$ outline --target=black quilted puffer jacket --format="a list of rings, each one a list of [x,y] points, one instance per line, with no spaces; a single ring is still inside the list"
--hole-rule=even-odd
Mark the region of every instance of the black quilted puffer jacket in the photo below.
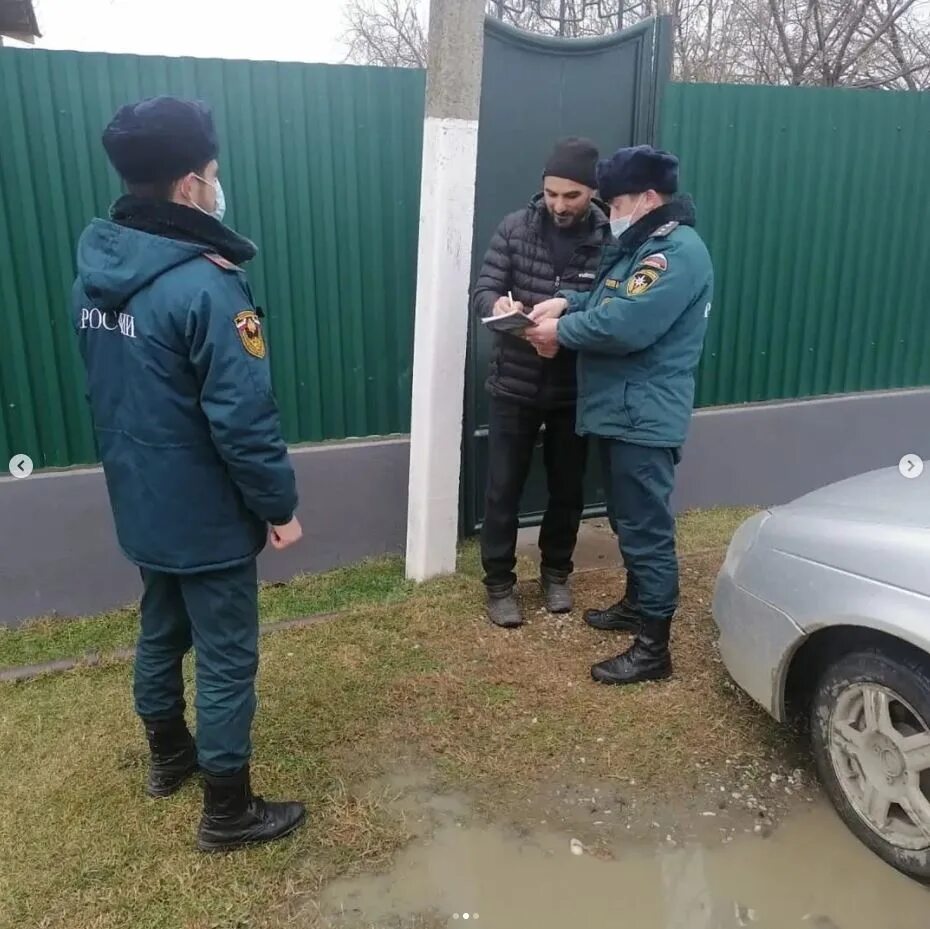
[[[511,291],[514,299],[529,309],[554,295],[560,289],[589,291],[594,285],[603,247],[609,240],[610,230],[607,215],[599,205],[592,204],[590,219],[591,233],[576,249],[561,278],[557,279],[551,254],[544,237],[545,205],[543,195],[537,194],[527,208],[506,216],[494,234],[475,286],[473,296],[474,312],[481,318],[490,316],[499,297]],[[542,359],[530,344],[518,337],[504,333],[496,333],[486,387],[490,395],[524,404],[548,408],[570,407],[576,402],[576,354],[562,349],[552,360]]]

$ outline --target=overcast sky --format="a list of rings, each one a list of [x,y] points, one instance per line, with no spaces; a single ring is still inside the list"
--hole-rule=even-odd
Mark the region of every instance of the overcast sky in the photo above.
[[[342,0],[157,0],[34,0],[42,38],[36,41],[36,47],[181,56],[243,58],[314,62],[341,62],[347,54],[340,35],[344,32]]]

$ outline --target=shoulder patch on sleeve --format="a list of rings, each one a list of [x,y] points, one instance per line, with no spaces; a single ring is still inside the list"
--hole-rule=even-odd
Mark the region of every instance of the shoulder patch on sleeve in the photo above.
[[[653,233],[653,237],[658,238],[665,238],[681,225],[679,221],[671,221],[661,226]]]
[[[258,359],[263,359],[266,354],[266,346],[259,316],[254,309],[247,309],[237,314],[234,319],[234,323],[243,346],[247,353]]]
[[[661,272],[665,272],[668,268],[668,261],[666,257],[663,253],[657,253],[645,257],[641,262],[641,266],[655,269]]]
[[[239,266],[233,263],[216,253],[212,253],[208,252],[203,254],[203,257],[222,269],[228,271],[236,271],[240,270]]]
[[[626,292],[628,296],[633,297],[639,296],[647,292],[656,282],[660,276],[659,272],[651,268],[640,268],[627,282]]]

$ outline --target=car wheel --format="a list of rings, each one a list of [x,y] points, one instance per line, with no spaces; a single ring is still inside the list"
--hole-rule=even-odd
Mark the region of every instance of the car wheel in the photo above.
[[[901,650],[870,649],[845,656],[827,668],[817,684],[812,707],[812,744],[820,776],[829,797],[844,822],[857,837],[886,862],[916,880],[930,884],[930,663]]]

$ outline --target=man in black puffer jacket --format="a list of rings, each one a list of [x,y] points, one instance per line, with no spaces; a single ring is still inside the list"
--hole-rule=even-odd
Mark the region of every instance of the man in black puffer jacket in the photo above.
[[[568,581],[583,508],[583,480],[586,457],[585,441],[575,434],[576,378],[574,352],[561,352],[552,359],[542,359],[525,339],[508,333],[496,333],[487,386],[490,395],[488,479],[481,548],[491,621],[502,627],[522,625],[522,612],[514,593],[519,504],[540,430],[544,427],[544,453],[550,499],[540,532],[541,574],[548,610],[563,613],[573,608]],[[504,218],[492,240],[474,290],[474,309],[480,318],[515,310],[528,311],[560,290],[589,291],[594,283],[603,247],[610,237],[607,215],[594,200],[598,151],[591,141],[572,137],[559,142],[546,164],[542,190],[527,207]]]

